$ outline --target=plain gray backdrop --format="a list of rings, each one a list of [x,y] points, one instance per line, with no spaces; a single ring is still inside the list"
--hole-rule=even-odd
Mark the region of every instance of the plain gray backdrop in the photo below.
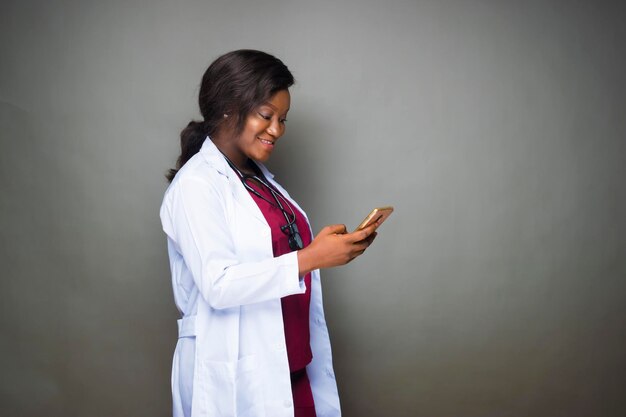
[[[328,223],[345,223],[351,229],[375,206],[392,204],[397,208],[366,255],[345,267],[323,271],[325,303],[344,415],[354,416],[626,416],[626,82],[626,14],[623,2],[458,0],[424,1],[184,1],[2,0],[0,7],[0,228],[2,248],[0,252],[0,416],[170,416],[169,378],[178,318],[171,292],[165,237],[157,214],[166,184],[164,174],[178,156],[178,133],[191,119],[198,118],[197,100],[200,78],[210,62],[225,51],[241,48],[262,49],[279,56],[296,75],[287,130],[268,165],[310,215],[315,232]]]

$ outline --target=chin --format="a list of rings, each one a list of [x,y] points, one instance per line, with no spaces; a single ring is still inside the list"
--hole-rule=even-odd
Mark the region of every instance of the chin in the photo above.
[[[270,159],[271,154],[268,154],[264,155],[254,156],[251,158],[255,161],[259,162],[264,163]]]

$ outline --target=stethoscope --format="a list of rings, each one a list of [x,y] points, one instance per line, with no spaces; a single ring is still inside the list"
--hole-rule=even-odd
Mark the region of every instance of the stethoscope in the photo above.
[[[303,242],[296,223],[296,214],[290,204],[280,192],[274,189],[265,178],[262,173],[259,175],[243,174],[230,159],[222,152],[222,153],[229,165],[236,173],[247,190],[259,198],[265,201],[272,206],[279,209],[282,213],[287,223],[286,225],[281,226],[281,231],[287,234],[289,247],[293,251],[303,249]],[[274,200],[274,203],[268,199],[251,186],[247,180],[254,180],[268,189]],[[289,209],[290,213],[285,210],[284,205]],[[283,203],[280,202],[282,198]]]

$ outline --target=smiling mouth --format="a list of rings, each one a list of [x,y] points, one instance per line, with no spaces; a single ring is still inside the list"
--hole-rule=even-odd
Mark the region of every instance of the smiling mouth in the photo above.
[[[275,141],[268,140],[260,138],[258,138],[261,142],[267,145],[272,145],[272,147],[275,143]]]

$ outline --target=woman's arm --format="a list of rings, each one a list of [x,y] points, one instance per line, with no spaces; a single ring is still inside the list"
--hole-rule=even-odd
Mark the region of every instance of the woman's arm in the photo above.
[[[192,275],[195,283],[204,299],[214,308],[219,309],[276,299],[293,294],[304,293],[305,287],[299,273],[297,253],[293,252],[279,257],[272,257],[256,262],[242,262],[238,257],[226,214],[226,205],[219,189],[207,179],[187,176],[177,179],[168,192],[161,214],[164,230],[175,243]],[[250,236],[250,239],[260,239],[260,236]],[[214,177],[213,181],[223,179]]]
[[[238,255],[226,214],[228,210],[219,189],[206,178],[188,176],[177,179],[168,192],[161,215],[165,231],[175,243],[193,277],[195,283],[203,297],[214,308],[219,309],[260,302],[306,292],[305,284],[300,277],[316,269],[333,267],[345,264],[362,254],[375,238],[375,224],[353,233],[346,233],[345,225],[333,225],[323,228],[308,247],[298,251],[254,262],[243,262]],[[251,240],[264,238],[250,235]],[[213,181],[224,179],[214,177]]]

